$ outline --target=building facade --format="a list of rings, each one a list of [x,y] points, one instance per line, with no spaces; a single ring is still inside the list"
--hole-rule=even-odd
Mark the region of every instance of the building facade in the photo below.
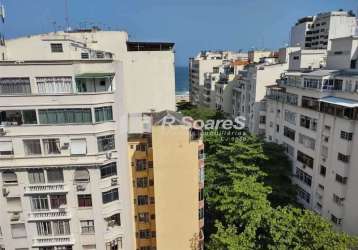
[[[357,203],[354,195],[358,178],[358,174],[355,168],[358,147],[355,137],[357,133],[357,114],[358,100],[357,96],[358,82],[358,68],[356,64],[358,47],[358,38],[353,36],[331,40],[331,48],[328,52],[327,65],[324,69],[305,69],[292,71],[290,68],[281,78],[276,86],[268,86],[266,97],[266,140],[284,145],[293,163],[294,182],[298,185],[298,199],[305,207],[313,210],[330,220],[338,230],[342,230],[352,234],[358,234]]]
[[[132,184],[132,169],[128,155],[128,113],[175,110],[174,56],[172,43],[148,43],[128,41],[127,32],[103,31],[92,29],[52,33],[25,37],[6,41],[0,63],[0,153],[1,189],[0,202],[3,208],[0,212],[0,245],[7,250],[31,249],[48,250],[73,249],[134,249],[143,250],[154,249],[155,244],[137,245],[136,211],[133,205],[133,196],[138,190]],[[153,150],[153,162],[156,162],[156,152],[161,155],[161,142],[154,141],[159,150]],[[196,209],[196,232],[200,233],[198,209]],[[163,228],[158,219],[150,229]],[[159,250],[161,242],[158,235],[154,238]],[[194,193],[198,192],[199,183],[196,179]],[[155,197],[157,204],[165,202]],[[158,184],[165,177],[157,177]],[[158,211],[155,218],[161,218]],[[195,206],[199,203],[196,195]]]

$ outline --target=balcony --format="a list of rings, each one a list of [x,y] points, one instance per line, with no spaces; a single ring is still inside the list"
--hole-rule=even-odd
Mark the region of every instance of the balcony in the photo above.
[[[44,236],[42,237],[38,237],[33,239],[32,247],[35,248],[45,247],[56,246],[63,246],[74,245],[74,239],[70,236]]]
[[[35,221],[54,220],[61,220],[70,219],[71,217],[69,212],[64,209],[65,210],[59,209],[58,210],[46,211],[32,212],[28,214],[28,221]]]
[[[57,193],[67,193],[68,191],[68,190],[63,183],[59,183],[57,184],[42,184],[30,185],[25,187],[25,194],[38,194]]]

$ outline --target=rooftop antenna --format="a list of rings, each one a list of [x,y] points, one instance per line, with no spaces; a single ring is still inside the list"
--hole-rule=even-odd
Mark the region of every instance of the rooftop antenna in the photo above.
[[[68,0],[64,0],[65,2],[65,22],[66,30],[69,31],[71,29],[69,23],[69,17],[68,4]]]

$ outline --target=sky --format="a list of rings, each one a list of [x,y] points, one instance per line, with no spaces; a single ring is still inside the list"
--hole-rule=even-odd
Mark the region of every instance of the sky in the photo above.
[[[301,17],[325,11],[342,9],[358,11],[358,0],[68,0],[68,13],[70,26],[74,28],[96,25],[106,29],[127,31],[131,41],[162,41],[175,42],[176,62],[177,66],[185,66],[188,62],[188,58],[194,56],[202,50],[226,49],[231,50],[248,50],[254,48],[261,48],[276,49],[288,43],[290,27]],[[0,0],[5,6],[7,16],[5,26],[0,28],[8,38],[54,31],[65,27],[66,0]]]

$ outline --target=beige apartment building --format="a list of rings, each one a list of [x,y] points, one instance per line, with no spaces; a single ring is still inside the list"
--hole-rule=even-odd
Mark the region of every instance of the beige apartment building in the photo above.
[[[136,218],[133,202],[132,170],[128,153],[128,113],[151,112],[175,109],[174,56],[172,43],[162,43],[130,42],[126,32],[90,29],[37,35],[8,40],[0,48],[0,185],[2,192],[0,196],[2,207],[0,214],[0,246],[6,250],[35,249],[44,250],[79,249],[124,249],[153,250],[153,245],[137,245]],[[191,215],[197,225],[195,232],[199,233],[199,215],[196,207],[195,216]],[[159,235],[150,235],[157,244],[157,249],[161,249]],[[190,208],[198,205],[198,196],[194,204],[187,203]],[[158,207],[165,202],[155,197]],[[161,147],[159,140],[158,151],[154,150],[154,160]],[[193,192],[198,193],[198,180]],[[197,163],[194,172],[198,174]],[[157,211],[156,218],[161,218]],[[170,186],[164,188],[169,192]]]

